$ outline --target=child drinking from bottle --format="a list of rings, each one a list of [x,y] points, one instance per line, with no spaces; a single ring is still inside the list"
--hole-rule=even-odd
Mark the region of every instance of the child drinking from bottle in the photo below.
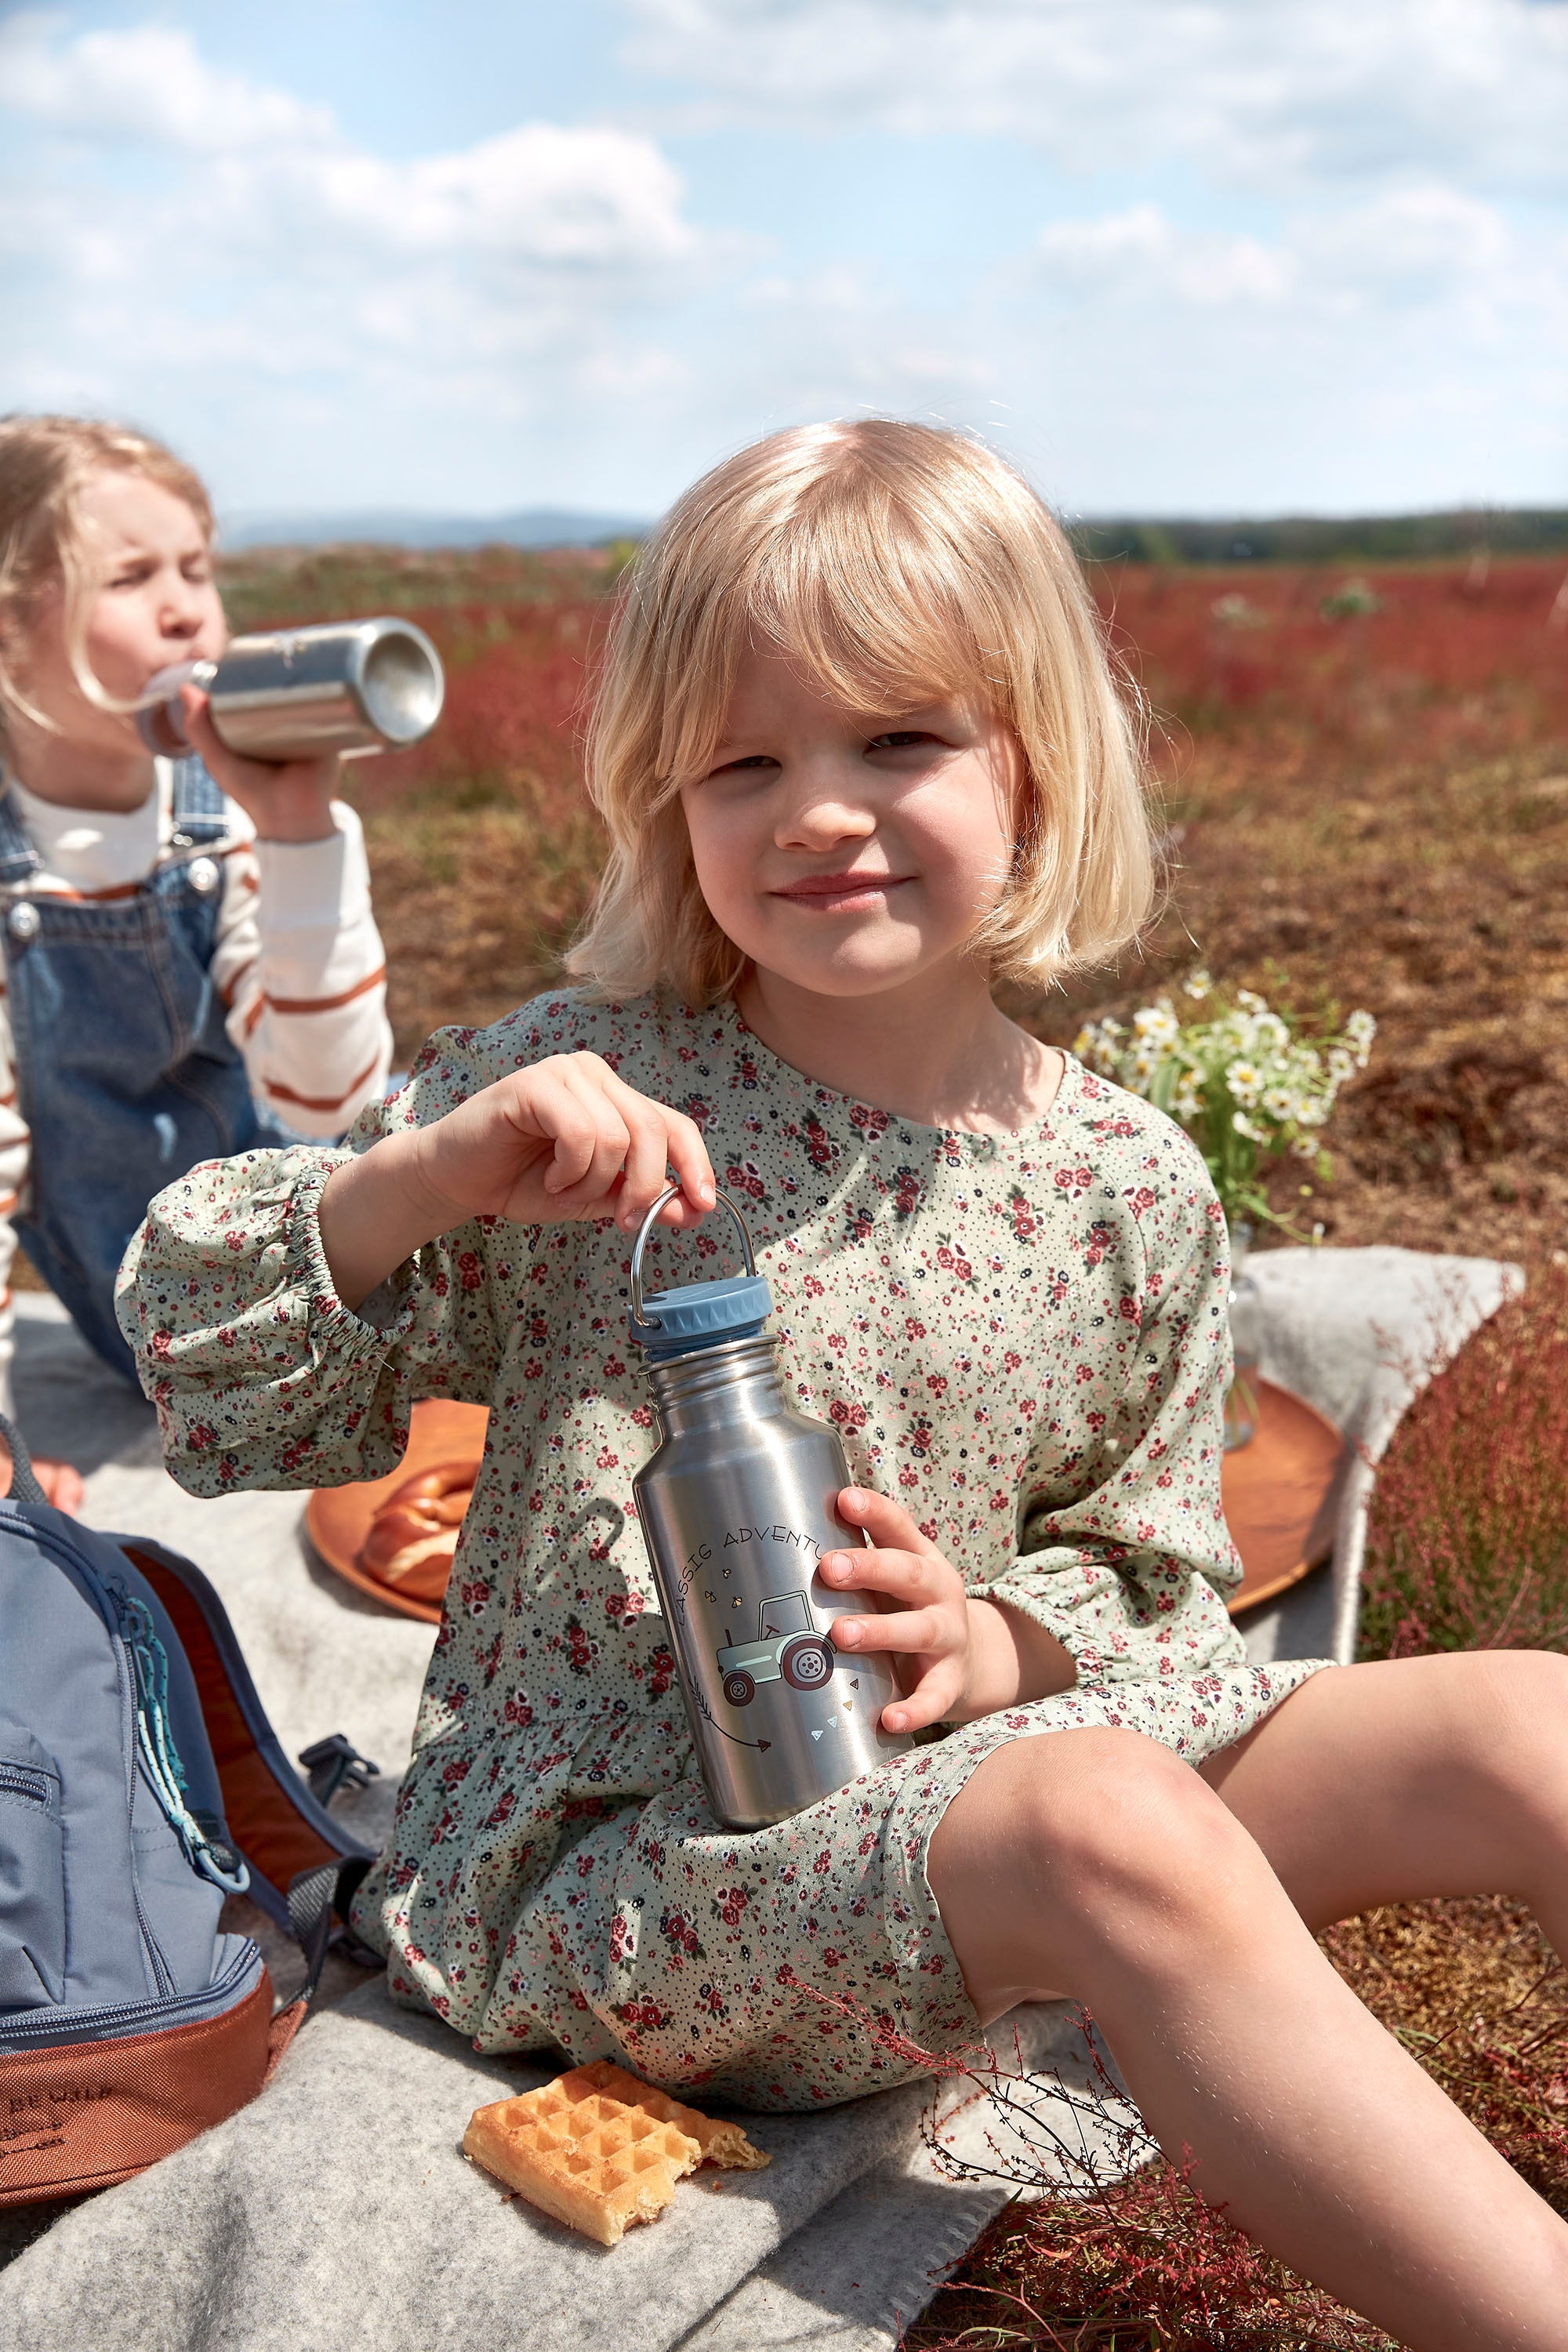
[[[415,1399],[438,1393],[490,1406],[489,1442],[457,1560],[392,1839],[355,1904],[358,1928],[387,1951],[393,1991],[493,2051],[548,2048],[766,2108],[805,2108],[890,2085],[1025,1999],[1088,2003],[1159,2140],[1235,2221],[1403,2339],[1427,2348],[1560,2347],[1568,2299],[1568,2231],[1349,1992],[1312,1930],[1375,1903],[1497,1888],[1525,1896],[1568,1948],[1568,1662],[1499,1654],[1361,1665],[1249,1664],[1224,1605],[1239,1575],[1219,1503],[1223,1400],[1229,1372],[1226,1232],[1200,1158],[1173,1122],[1005,1020],[992,989],[1100,960],[1133,936],[1152,898],[1135,734],[1073,559],[1040,502],[1004,464],[957,434],[866,421],[780,434],[723,464],[681,499],[636,565],[614,625],[590,743],[590,779],[614,847],[566,986],[481,1031],[437,1034],[396,1101],[366,1113],[345,1150],[299,1149],[199,1168],[161,1194],[124,1265],[121,1303],[176,1476],[195,1493],[364,1478],[395,1466]],[[691,1277],[717,1179],[742,1199],[773,1297],[785,1387],[842,1432],[856,1477],[838,1510],[870,1546],[825,1557],[820,1577],[881,1604],[835,1624],[840,1650],[891,1653],[903,1687],[887,1728],[945,1731],[773,1828],[726,1832],[706,1807],[630,1498],[654,1439],[626,1326],[630,1237],[669,1164],[679,1181],[649,1286]]]
[[[114,1317],[113,1283],[121,1256],[154,1192],[198,1160],[304,1135],[336,1136],[383,1087],[390,1055],[384,970],[358,818],[333,797],[334,757],[272,766],[236,757],[215,736],[201,696],[187,688],[184,707],[201,758],[155,761],[141,742],[130,708],[159,668],[221,653],[227,633],[211,561],[212,511],[200,479],[164,447],[121,427],[53,415],[0,421],[0,935],[5,965],[0,1047],[0,1390],[8,1390],[12,1334],[7,1278],[16,1238],[100,1356],[132,1379],[134,1369]]]

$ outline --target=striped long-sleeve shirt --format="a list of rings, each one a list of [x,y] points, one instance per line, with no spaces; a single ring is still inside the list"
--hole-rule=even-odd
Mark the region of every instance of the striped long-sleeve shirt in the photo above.
[[[372,909],[367,861],[358,815],[344,803],[332,803],[335,831],[324,839],[300,844],[256,839],[254,824],[238,804],[226,797],[226,833],[208,850],[224,875],[212,977],[227,1008],[226,1032],[244,1059],[254,1094],[288,1127],[313,1139],[335,1137],[383,1090],[392,1054],[385,1012],[385,961]],[[125,814],[71,809],[43,801],[9,778],[16,807],[44,867],[26,884],[30,898],[53,894],[79,899],[119,898],[151,872],[173,842],[172,769],[159,760],[156,790],[139,808]],[[0,993],[0,1408],[9,1412],[14,1334],[9,1277],[16,1241],[11,1215],[26,1202],[30,1138],[20,1112],[8,1005]]]

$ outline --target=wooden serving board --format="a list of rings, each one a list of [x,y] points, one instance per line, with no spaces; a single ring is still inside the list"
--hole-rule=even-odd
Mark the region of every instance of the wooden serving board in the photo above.
[[[1256,1382],[1259,1426],[1250,1444],[1224,1457],[1222,1492],[1226,1517],[1245,1570],[1243,1584],[1228,1603],[1233,1616],[1279,1595],[1330,1555],[1338,1506],[1352,1448],[1333,1424],[1306,1402],[1269,1381]],[[312,1492],[306,1507],[306,1527],[317,1552],[337,1573],[388,1605],[435,1623],[439,1608],[397,1593],[358,1566],[358,1556],[374,1515],[395,1489],[421,1469],[453,1461],[480,1458],[489,1415],[482,1407],[431,1400],[414,1408],[409,1447],[397,1469],[378,1480]]]
[[[1248,1444],[1224,1456],[1222,1495],[1226,1520],[1245,1569],[1244,1581],[1227,1604],[1233,1616],[1286,1591],[1331,1552],[1340,1495],[1353,1450],[1342,1434],[1322,1413],[1289,1391],[1261,1379],[1253,1384],[1259,1416],[1257,1433]]]

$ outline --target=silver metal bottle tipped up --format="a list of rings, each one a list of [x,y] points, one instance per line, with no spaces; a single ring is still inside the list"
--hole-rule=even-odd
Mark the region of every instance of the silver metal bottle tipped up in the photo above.
[[[881,1709],[900,1696],[887,1654],[837,1653],[830,1636],[835,1618],[876,1608],[870,1595],[824,1588],[816,1571],[823,1553],[866,1541],[835,1517],[837,1495],[851,1479],[837,1432],[789,1403],[778,1376],[773,1342],[762,1329],[773,1304],[737,1207],[721,1189],[717,1197],[740,1234],[746,1275],[644,1295],[642,1254],[659,1210],[679,1187],[668,1185],[640,1226],[632,1255],[630,1331],[643,1349],[661,1442],[634,1480],[637,1508],[679,1676],[704,1783],[715,1815],[732,1830],[756,1829],[795,1814],[914,1744],[879,1728]]]
[[[254,759],[280,762],[333,751],[352,757],[413,745],[431,731],[442,709],[446,684],[438,653],[423,631],[401,618],[378,618],[247,635],[233,639],[218,661],[177,664],[151,678],[136,710],[142,738],[153,752],[176,758],[189,753],[178,689],[188,682],[207,692],[213,725],[227,749]]]

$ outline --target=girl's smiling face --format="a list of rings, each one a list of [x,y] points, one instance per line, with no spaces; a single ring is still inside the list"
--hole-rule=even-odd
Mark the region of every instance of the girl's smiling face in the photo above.
[[[902,711],[854,712],[829,699],[782,656],[753,652],[743,658],[710,771],[681,792],[699,884],[713,919],[758,970],[811,994],[843,999],[874,996],[963,966],[976,929],[1005,896],[1011,875],[1023,757],[1014,734],[987,710],[955,700]]]

